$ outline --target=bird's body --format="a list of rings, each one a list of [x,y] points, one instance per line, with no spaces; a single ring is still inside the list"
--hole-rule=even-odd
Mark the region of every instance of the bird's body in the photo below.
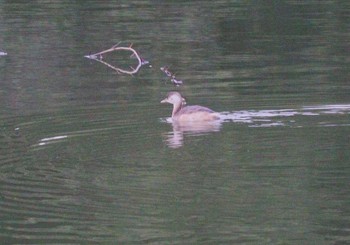
[[[211,121],[219,119],[219,115],[215,112],[209,108],[197,105],[189,106],[185,106],[185,101],[181,94],[177,92],[170,92],[167,97],[163,100],[162,99],[161,103],[168,103],[173,104],[172,119],[175,121],[182,122],[205,121]]]

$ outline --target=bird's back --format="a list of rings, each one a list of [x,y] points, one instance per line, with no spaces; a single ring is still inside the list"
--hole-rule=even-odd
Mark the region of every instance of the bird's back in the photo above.
[[[197,105],[192,105],[194,106],[186,106],[176,113],[175,118],[176,120],[183,121],[209,121],[219,119],[218,114],[209,108]]]

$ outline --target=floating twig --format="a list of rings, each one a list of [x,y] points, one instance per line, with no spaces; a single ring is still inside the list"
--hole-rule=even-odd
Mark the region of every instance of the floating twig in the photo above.
[[[183,81],[181,80],[177,80],[175,76],[175,74],[170,71],[168,66],[164,66],[159,69],[164,72],[166,75],[167,76],[171,78],[172,79],[170,79],[173,84],[177,86],[179,86],[183,84]]]
[[[84,56],[86,58],[94,60],[103,64],[114,70],[119,74],[120,73],[125,74],[132,75],[138,72],[142,65],[149,64],[149,61],[147,61],[140,57],[140,56],[136,50],[132,48],[132,44],[128,47],[119,47],[120,41],[119,43],[113,46],[112,48],[108,49],[102,51],[97,53]],[[138,63],[136,67],[136,68],[130,66],[130,70],[128,70],[116,67],[110,64],[103,60],[103,55],[115,51],[128,51],[132,53],[129,57],[134,57],[137,59]]]
[[[169,78],[170,76],[171,78],[172,74],[169,70],[169,67],[167,66],[163,66],[165,67],[161,67],[160,70],[164,72]]]

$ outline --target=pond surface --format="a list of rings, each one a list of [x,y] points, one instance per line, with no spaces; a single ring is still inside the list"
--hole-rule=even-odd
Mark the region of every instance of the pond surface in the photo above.
[[[27,2],[5,1],[0,6],[0,244],[350,244],[350,159],[349,6],[346,2],[320,1],[194,1],[190,2],[134,1],[31,1]],[[204,105],[220,113],[220,120],[214,123],[178,125],[170,123],[171,105],[159,103],[169,91],[179,91],[185,96],[187,103]],[[133,75],[119,74],[105,65],[83,57],[117,45],[125,47],[133,46],[142,57],[150,62]],[[109,61],[117,66],[134,67],[136,60],[115,51]],[[177,88],[159,68],[166,66],[184,83]]]

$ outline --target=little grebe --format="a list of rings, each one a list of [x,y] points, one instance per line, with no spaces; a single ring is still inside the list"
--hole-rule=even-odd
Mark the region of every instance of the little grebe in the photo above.
[[[168,103],[173,104],[172,119],[176,121],[210,121],[219,119],[218,113],[217,113],[210,109],[206,107],[196,105],[192,106],[185,106],[186,103],[184,99],[179,92],[170,92],[165,99],[160,102],[163,103]]]

